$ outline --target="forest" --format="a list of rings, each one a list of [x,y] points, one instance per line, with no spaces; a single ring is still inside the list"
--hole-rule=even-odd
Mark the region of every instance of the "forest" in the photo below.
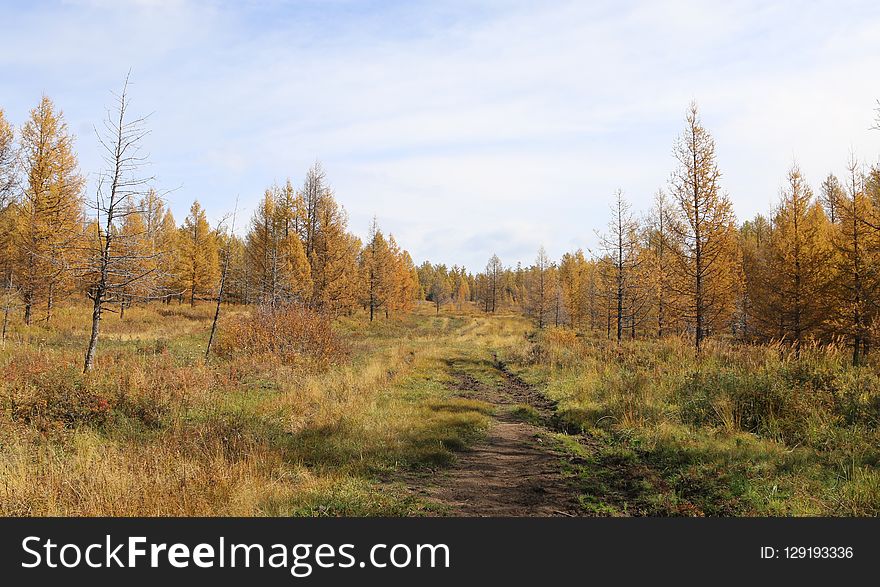
[[[97,132],[105,166],[85,176],[61,108],[45,95],[17,127],[0,112],[0,303],[3,315],[0,354],[0,472],[5,486],[0,513],[12,515],[874,515],[880,512],[879,436],[880,368],[871,345],[880,334],[880,167],[850,154],[845,177],[806,178],[796,163],[780,173],[778,204],[766,213],[740,222],[726,191],[713,137],[691,103],[672,147],[670,177],[659,186],[649,210],[634,212],[623,189],[608,195],[609,213],[594,250],[577,249],[553,260],[542,247],[530,264],[508,265],[489,250],[484,270],[415,260],[375,219],[364,241],[356,235],[323,167],[318,161],[299,180],[266,187],[253,214],[243,215],[234,201],[214,226],[197,199],[181,222],[174,218],[142,151],[150,120],[131,115],[127,83]],[[506,469],[492,467],[488,455],[501,450]],[[540,501],[528,496],[532,487],[541,487]]]

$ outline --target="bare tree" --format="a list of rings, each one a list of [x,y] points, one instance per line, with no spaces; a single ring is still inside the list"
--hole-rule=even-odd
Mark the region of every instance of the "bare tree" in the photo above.
[[[133,261],[155,256],[139,253],[127,240],[132,237],[123,235],[120,226],[127,216],[140,212],[133,203],[137,197],[147,194],[147,187],[153,178],[142,176],[141,172],[148,159],[141,152],[142,141],[148,132],[145,128],[146,118],[128,119],[129,98],[128,93],[129,79],[127,75],[121,93],[116,96],[115,108],[108,110],[103,131],[96,133],[103,150],[105,168],[99,177],[95,201],[92,205],[95,214],[93,247],[88,260],[87,277],[91,282],[88,295],[93,302],[92,327],[84,363],[84,372],[90,371],[93,367],[99,336],[101,318],[107,301],[116,293],[154,273],[155,268],[132,269]]]
[[[529,270],[529,277],[527,302],[528,310],[537,320],[538,328],[543,329],[546,325],[551,301],[550,297],[554,294],[557,288],[551,275],[553,264],[542,245],[538,251],[535,263]],[[558,307],[556,313],[556,322],[558,326]],[[552,288],[554,293],[550,293]]]
[[[501,261],[497,255],[493,254],[486,266],[487,289],[486,312],[496,312],[497,299],[498,281],[501,275],[503,268]]]
[[[326,185],[326,173],[318,160],[307,172],[302,191],[305,207],[305,225],[301,234],[307,257],[311,260],[320,226],[319,221],[319,214],[322,200],[329,193],[329,189]]]
[[[230,264],[230,260],[231,248],[234,237],[235,223],[237,213],[238,201],[237,196],[229,234],[224,248],[223,263],[218,290],[217,301],[208,342],[206,347],[205,360],[207,363],[209,357],[212,344],[215,335],[217,323],[219,318],[224,291]],[[220,233],[219,226],[216,232]]]
[[[618,190],[615,195],[615,200],[612,206],[612,219],[609,225],[608,233],[600,237],[602,247],[613,264],[615,295],[617,319],[616,337],[619,344],[621,340],[624,324],[624,304],[631,302],[628,290],[634,286],[632,273],[638,268],[638,224],[632,216],[628,202],[624,199],[622,190]],[[635,316],[632,317],[634,328]]]

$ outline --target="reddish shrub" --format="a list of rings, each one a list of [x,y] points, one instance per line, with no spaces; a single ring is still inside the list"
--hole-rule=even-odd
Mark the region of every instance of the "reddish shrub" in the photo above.
[[[222,322],[219,329],[216,351],[219,356],[230,358],[243,355],[271,354],[284,365],[309,365],[321,367],[337,362],[347,356],[349,350],[333,331],[328,317],[300,305],[287,305],[279,308],[259,307],[249,313],[232,316]]]
[[[58,367],[34,374],[30,379],[17,381],[11,387],[10,407],[13,419],[44,428],[51,428],[53,423],[58,423],[68,426],[86,425],[99,426],[105,423],[113,407],[109,399],[87,386],[80,371],[73,367]]]

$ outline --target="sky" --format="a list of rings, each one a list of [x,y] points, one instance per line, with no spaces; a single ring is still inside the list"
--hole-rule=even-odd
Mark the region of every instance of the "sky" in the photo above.
[[[81,169],[93,180],[102,167],[95,131],[129,70],[133,114],[149,114],[147,149],[158,188],[164,191],[179,222],[197,198],[214,221],[231,212],[237,196],[241,213],[249,217],[266,187],[289,179],[299,186],[310,164],[319,159],[355,233],[365,236],[373,215],[416,259],[463,265],[476,272],[494,252],[508,265],[531,263],[542,244],[554,259],[575,248],[594,249],[610,215],[612,194],[620,188],[636,211],[646,211],[675,166],[671,148],[692,99],[698,103],[703,122],[715,138],[723,185],[740,220],[768,211],[776,202],[788,168],[796,161],[815,190],[828,172],[842,173],[851,154],[867,165],[880,159],[880,131],[872,130],[880,87],[880,3],[873,1],[795,2],[623,1],[321,1],[81,0],[19,2],[0,0],[0,106],[15,125],[22,124],[43,93],[54,99],[76,137]]]

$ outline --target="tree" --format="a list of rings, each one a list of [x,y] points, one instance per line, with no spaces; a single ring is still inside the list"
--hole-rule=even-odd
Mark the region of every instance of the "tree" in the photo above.
[[[384,307],[393,293],[393,260],[388,243],[378,226],[378,222],[374,219],[370,227],[369,238],[364,248],[360,253],[361,297],[364,304],[369,310],[370,322],[374,320],[376,312]]]
[[[312,303],[315,307],[331,315],[336,315],[349,310],[357,303],[357,259],[361,244],[358,238],[348,233],[348,217],[345,211],[335,200],[331,194],[325,193],[318,203],[317,214],[317,231],[314,235],[312,254],[310,258],[313,284]]]
[[[814,334],[828,314],[826,305],[831,282],[829,268],[832,257],[828,220],[820,204],[814,200],[810,189],[797,166],[793,166],[788,173],[788,183],[782,191],[781,201],[775,213],[763,260],[757,269],[760,273],[757,282],[758,295],[754,298],[758,317],[766,329],[780,339],[792,340],[796,356],[800,355],[803,341]]]
[[[2,303],[3,315],[0,340],[5,341],[7,333],[10,312],[16,304],[19,292],[14,285],[14,274],[16,254],[15,241],[18,160],[14,142],[14,128],[5,118],[4,112],[0,108],[0,299]]]
[[[496,311],[500,278],[503,271],[502,263],[497,255],[493,254],[490,258],[487,264],[485,273],[487,282],[486,301],[486,311],[494,313]]]
[[[235,241],[234,237],[235,223],[238,206],[238,199],[236,200],[235,208],[233,212],[232,221],[229,234],[222,233],[218,230],[224,243],[222,267],[220,275],[220,279],[217,290],[217,296],[216,305],[205,353],[205,361],[207,362],[210,356],[211,348],[214,339],[221,310],[224,292],[229,272],[232,247]]]
[[[586,322],[589,311],[589,299],[588,294],[589,272],[588,263],[582,250],[578,248],[576,252],[563,254],[559,264],[558,275],[561,297],[571,326],[576,328],[583,327]]]
[[[21,132],[21,146],[26,178],[23,197],[17,209],[17,226],[18,280],[24,297],[25,323],[30,324],[33,305],[40,297],[46,300],[46,321],[50,320],[54,302],[68,293],[72,286],[82,232],[83,209],[82,192],[84,181],[78,170],[73,141],[61,114],[47,96],[43,96],[38,106],[33,109]]]
[[[612,206],[612,218],[608,228],[608,233],[601,237],[602,247],[613,268],[614,292],[616,308],[616,333],[617,343],[621,342],[625,318],[624,310],[626,306],[637,307],[634,303],[634,296],[637,285],[634,274],[639,265],[637,223],[632,216],[629,205],[624,198],[622,190],[618,190],[615,195],[615,200]],[[632,317],[634,328],[635,311]]]
[[[831,223],[837,223],[839,215],[837,211],[841,198],[845,196],[844,190],[838,178],[833,174],[829,174],[823,182],[821,186],[821,203]]]
[[[193,204],[178,233],[179,267],[179,275],[182,280],[183,289],[187,292],[191,306],[195,305],[196,300],[213,296],[214,287],[217,282],[219,271],[219,254],[216,236],[210,227],[206,214],[197,199]]]
[[[16,194],[17,186],[18,160],[14,140],[15,133],[12,125],[6,120],[4,111],[0,108],[0,212],[6,209]]]
[[[727,196],[720,193],[719,183],[720,175],[716,161],[714,140],[701,123],[696,104],[692,102],[686,117],[686,129],[674,143],[674,154],[679,165],[670,178],[670,190],[678,208],[677,221],[672,228],[678,242],[675,248],[676,269],[680,277],[680,293],[683,299],[683,315],[693,328],[695,347],[699,352],[704,336],[727,325],[733,312],[737,281],[737,258],[735,220],[730,202]]]
[[[114,295],[119,304],[120,319],[124,319],[124,311],[134,298],[149,299],[152,288],[152,278],[156,271],[156,262],[158,255],[154,253],[143,212],[136,202],[129,201],[119,229],[118,241],[119,245],[118,250],[120,255],[118,280],[115,275],[111,278],[115,285],[118,281],[118,288]],[[125,283],[129,275],[144,275],[145,277],[131,284]]]
[[[157,290],[156,295],[165,302],[169,304],[174,297],[182,298],[185,289],[181,284],[181,280],[177,273],[182,263],[178,244],[179,236],[177,224],[170,209],[166,208],[161,213],[161,219],[158,225],[155,238],[156,246],[156,251],[160,253],[158,260]]]
[[[767,246],[771,229],[770,224],[763,215],[758,214],[753,220],[744,222],[739,231],[739,245],[742,257],[743,273],[743,286],[740,298],[739,317],[739,329],[742,339],[754,338],[759,333],[757,326],[759,319],[755,301],[762,296],[764,287],[763,280],[764,269],[766,265]]]
[[[466,269],[463,267],[453,266],[450,273],[452,281],[452,298],[459,312],[463,309],[463,304],[469,300],[470,296],[470,286]]]
[[[673,325],[675,313],[675,300],[673,294],[674,255],[675,237],[671,227],[676,222],[675,211],[663,190],[657,190],[650,214],[650,222],[646,233],[650,286],[653,292],[656,322],[656,336],[661,339]]]
[[[410,310],[418,292],[418,278],[414,264],[408,252],[400,247],[393,235],[389,235],[388,243],[391,262],[390,283],[389,287],[390,291],[388,300],[385,306],[387,319],[390,311],[397,311],[401,312]]]
[[[300,235],[295,229],[294,212],[292,208],[284,203],[284,199],[280,197],[278,188],[271,188],[266,190],[264,197],[253,216],[246,246],[248,261],[251,267],[250,275],[259,300],[273,308],[285,303],[294,302],[306,304],[312,300],[312,273]]]
[[[442,305],[448,301],[449,301],[452,291],[452,287],[451,282],[448,276],[437,272],[434,277],[433,281],[430,288],[430,300],[434,303],[437,315],[438,315]]]
[[[539,330],[547,324],[547,318],[553,306],[556,289],[556,283],[554,267],[543,246],[540,246],[534,265],[528,270],[528,286],[527,309],[529,314],[536,320]]]
[[[131,202],[136,198],[144,195],[147,186],[151,179],[141,176],[140,171],[146,162],[145,158],[140,152],[141,142],[147,133],[144,127],[145,118],[128,119],[128,76],[122,90],[116,98],[116,108],[108,111],[103,133],[98,137],[103,149],[106,168],[99,176],[94,207],[95,218],[91,225],[86,273],[83,277],[89,286],[89,296],[93,302],[91,331],[84,362],[84,371],[89,372],[93,368],[100,330],[100,323],[108,296],[120,288],[125,288],[145,278],[147,274],[134,274],[125,270],[124,265],[129,259],[126,253],[125,236],[120,235],[119,222],[132,212]]]
[[[311,259],[320,225],[321,201],[330,193],[326,185],[326,174],[320,162],[316,161],[307,173],[302,190],[302,199],[304,207],[304,223],[302,227],[301,236],[307,257]]]
[[[877,244],[877,231],[871,226],[870,219],[876,215],[872,202],[865,192],[864,176],[857,161],[852,156],[848,165],[847,185],[843,196],[838,202],[838,221],[832,238],[837,260],[835,287],[836,311],[833,321],[837,331],[851,339],[853,349],[852,364],[859,365],[868,351],[870,338],[869,333],[878,284]]]

